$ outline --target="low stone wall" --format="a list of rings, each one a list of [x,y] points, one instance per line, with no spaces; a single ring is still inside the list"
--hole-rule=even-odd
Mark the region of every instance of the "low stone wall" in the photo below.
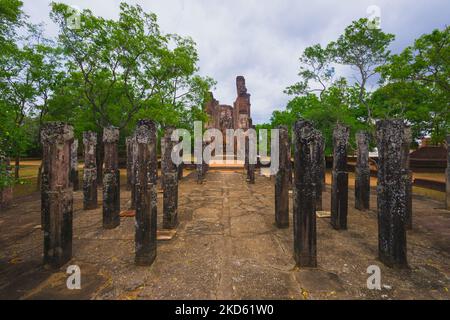
[[[418,179],[414,179],[413,185],[419,187],[435,190],[441,192],[446,192],[446,183],[441,181],[431,180],[427,179],[417,178]]]

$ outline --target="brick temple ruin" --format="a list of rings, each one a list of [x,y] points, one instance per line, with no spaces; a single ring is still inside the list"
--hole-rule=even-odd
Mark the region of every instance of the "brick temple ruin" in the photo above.
[[[244,76],[237,76],[236,81],[237,97],[233,105],[220,104],[218,100],[215,99],[212,92],[210,92],[210,98],[205,106],[205,110],[209,117],[209,120],[206,125],[206,129],[216,128],[222,132],[224,139],[226,136],[226,129],[235,129],[233,130],[241,129],[245,130],[252,127],[250,95],[247,90]]]

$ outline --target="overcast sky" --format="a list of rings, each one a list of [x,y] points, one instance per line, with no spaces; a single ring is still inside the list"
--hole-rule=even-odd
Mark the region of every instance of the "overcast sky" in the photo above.
[[[157,13],[160,26],[163,32],[190,36],[196,41],[200,59],[200,74],[210,76],[218,82],[214,92],[215,97],[223,104],[232,104],[236,98],[235,79],[237,75],[245,75],[248,91],[251,95],[253,123],[267,122],[273,110],[284,109],[289,97],[282,92],[286,87],[297,81],[298,59],[305,47],[318,43],[325,45],[339,36],[347,25],[358,18],[369,16],[368,8],[375,5],[380,9],[381,27],[385,32],[396,34],[396,39],[391,48],[396,53],[421,35],[449,24],[450,8],[450,0],[397,0],[393,1],[357,0],[168,0],[143,0],[141,1],[125,1],[131,4],[139,3],[145,10]],[[55,36],[58,31],[49,18],[49,0],[23,0],[25,12],[34,23],[45,22],[48,36]],[[108,18],[117,18],[120,0],[63,0],[63,2],[81,9],[90,8],[95,14]]]

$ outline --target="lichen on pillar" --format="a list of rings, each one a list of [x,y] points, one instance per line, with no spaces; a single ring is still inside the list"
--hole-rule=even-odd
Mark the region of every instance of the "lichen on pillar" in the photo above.
[[[118,163],[118,151],[119,129],[112,126],[104,128],[103,132],[104,156],[103,187],[103,227],[106,229],[112,229],[120,225],[120,173]]]
[[[172,139],[172,134],[175,129],[174,127],[166,127],[161,143],[162,157],[162,167],[163,189],[163,228],[168,229],[173,229],[177,227],[178,223],[178,172],[177,165],[172,160],[171,154],[176,143]]]
[[[97,188],[98,184],[97,179],[97,166],[96,157],[97,133],[91,131],[83,132],[84,156],[83,185],[83,206],[84,210],[89,210],[98,208],[98,197]]]
[[[332,177],[331,200],[331,224],[334,229],[339,230],[343,230],[347,229],[348,198],[348,183],[347,160],[347,148],[349,136],[349,128],[339,123],[338,122],[333,131],[333,164]]]
[[[154,122],[150,120],[139,120],[137,126],[135,135],[136,139],[136,166],[134,167],[135,173],[136,204],[135,225],[135,261],[136,265],[147,266],[152,264],[156,257],[157,249],[157,181],[153,171],[155,167],[157,146],[156,135],[156,126]]]
[[[69,261],[72,257],[72,230],[73,208],[73,191],[70,185],[69,176],[70,170],[71,146],[74,137],[73,127],[61,122],[54,122],[44,124],[41,131],[41,142],[43,147],[42,168],[41,197],[41,210],[44,235],[44,253],[43,258],[44,264],[48,265],[54,268],[59,268]]]
[[[312,125],[309,121],[299,120],[294,125],[293,131],[294,151],[294,172],[293,195],[293,206],[294,258],[298,267],[317,267],[316,230],[316,185],[317,179],[315,175],[315,167],[318,161],[316,157],[317,153],[313,153],[313,146],[320,138],[320,134]]]
[[[362,211],[369,210],[370,206],[370,178],[369,155],[369,140],[370,142],[369,133],[361,131],[356,133],[357,155],[357,160],[355,170],[355,208]]]
[[[395,119],[397,120],[381,120],[377,122],[378,174],[377,191],[378,235],[379,259],[385,264],[390,267],[397,267],[402,268],[407,267],[406,222],[406,195],[405,180],[403,176],[403,146],[405,139],[404,137],[405,133],[403,120]]]

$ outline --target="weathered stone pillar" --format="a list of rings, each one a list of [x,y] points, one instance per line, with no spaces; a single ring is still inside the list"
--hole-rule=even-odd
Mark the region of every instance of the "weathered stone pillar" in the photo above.
[[[322,203],[322,199],[323,183],[325,173],[324,162],[323,160],[325,155],[325,142],[323,137],[321,133],[317,131],[317,138],[312,145],[314,156],[317,161],[314,165],[316,181],[316,210],[320,212],[323,208]]]
[[[446,209],[449,210],[450,210],[450,135],[447,135],[446,139],[447,145],[447,159],[446,178]]]
[[[321,165],[322,168],[321,169],[323,173],[322,180],[322,192],[325,192],[326,190],[326,168],[327,168],[326,164],[327,164],[326,160],[325,147],[326,149],[325,141],[324,139],[324,146],[323,157]]]
[[[348,194],[348,183],[347,160],[347,147],[349,135],[349,131],[348,127],[338,123],[334,129],[333,134],[333,164],[332,179],[331,202],[331,224],[335,230],[347,229]]]
[[[316,154],[312,152],[314,144],[319,137],[319,133],[315,130],[310,122],[303,120],[298,120],[294,125],[293,131],[294,137],[294,168],[293,201],[294,258],[298,267],[317,267],[316,240],[316,210],[315,206],[316,202],[316,186],[315,167],[317,163]]]
[[[132,178],[133,172],[133,144],[134,138],[135,137],[131,136],[126,138],[126,152],[127,178],[127,182],[126,186],[127,190],[131,191],[132,187],[132,182],[133,176]]]
[[[285,228],[289,227],[289,191],[291,171],[290,158],[290,144],[287,126],[279,126],[279,168],[275,178],[275,222],[278,228]]]
[[[357,155],[357,161],[355,169],[355,208],[362,211],[369,210],[370,206],[370,178],[369,155],[369,134],[366,132],[359,131],[361,132],[356,133]]]
[[[42,194],[42,216],[44,235],[44,263],[58,269],[70,260],[72,256],[72,229],[73,207],[73,192],[69,183],[71,145],[73,140],[73,128],[65,123],[57,122],[53,122],[44,124],[41,131],[41,140],[43,147],[41,196]]]
[[[135,171],[136,204],[135,227],[135,264],[144,266],[151,265],[156,257],[157,243],[157,182],[154,171],[156,159],[157,144],[156,131],[156,126],[154,122],[150,120],[139,120],[136,131],[136,141],[137,153]]]
[[[97,179],[97,168],[96,155],[97,133],[89,131],[83,133],[84,155],[83,187],[83,206],[84,210],[89,210],[98,208]]]
[[[175,129],[174,127],[167,127],[165,130],[164,136],[161,143],[162,147],[162,165],[163,171],[162,173],[164,190],[163,191],[163,229],[173,229],[177,227],[178,223],[178,170],[176,164],[172,162],[171,155],[172,151],[176,143],[171,140],[172,134]]]
[[[379,259],[388,266],[393,267],[407,267],[406,229],[406,206],[405,181],[402,176],[402,145],[404,142],[404,124],[402,120],[382,120],[377,122],[377,144],[379,157],[378,176],[377,193],[379,248]]]
[[[206,174],[209,170],[209,164],[207,164],[204,160],[203,158],[203,171],[202,169],[203,175],[203,179],[204,179]],[[202,146],[202,151],[204,154],[205,147],[206,149],[207,143],[204,141],[203,141]]]
[[[412,141],[412,137],[411,128],[405,125],[404,132],[403,142],[402,147],[402,174],[404,181],[405,186],[406,208],[406,229],[411,231],[412,227],[412,183],[412,172],[410,169],[410,146]]]
[[[103,130],[97,134],[96,153],[96,166],[98,170],[97,171],[97,181],[101,182],[102,180],[103,182],[103,170],[102,170],[104,163],[104,155],[103,134]]]
[[[181,162],[177,167],[178,176],[178,180],[181,180],[183,177],[184,166],[184,162]],[[180,153],[181,158],[183,158],[184,150],[181,150]]]
[[[202,159],[203,159],[201,164],[197,163],[196,165],[197,177],[197,182],[198,184],[202,184],[204,180],[207,169],[207,165],[202,157]],[[203,140],[202,145],[202,155],[204,151],[206,144]]]
[[[71,156],[70,177],[70,184],[72,187],[74,191],[80,190],[79,189],[79,184],[78,163],[78,148],[79,144],[77,139],[75,139],[72,144],[71,147]]]
[[[202,184],[203,182],[203,165],[197,163],[196,166],[197,178],[197,182],[198,184]]]
[[[104,161],[103,184],[103,227],[106,229],[112,229],[120,225],[120,173],[118,165],[118,150],[119,130],[112,126],[104,128],[103,133],[104,154],[105,156]]]
[[[0,185],[0,209],[3,209],[9,206],[13,198],[13,192],[12,183],[13,185],[12,176],[12,169],[10,163],[10,159],[9,157],[1,156],[0,154],[0,170],[1,170],[0,174],[3,178],[5,181],[6,186],[2,187]]]
[[[250,142],[249,131],[245,136],[245,162],[244,166],[246,171],[246,181],[251,184],[255,184],[255,164],[250,163],[250,155],[251,157],[250,150]]]
[[[127,187],[130,192],[130,210],[135,210],[135,200],[136,195],[135,182],[136,181],[135,174],[135,168],[137,161],[137,152],[136,137],[134,132],[133,135],[127,138],[126,139],[126,143],[127,165]]]

